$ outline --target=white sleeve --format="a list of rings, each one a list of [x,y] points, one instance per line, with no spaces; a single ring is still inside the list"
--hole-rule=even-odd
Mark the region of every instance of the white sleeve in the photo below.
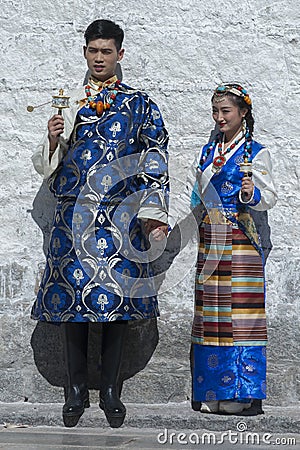
[[[260,201],[254,205],[251,205],[251,199],[247,203],[253,210],[260,211],[264,211],[272,208],[276,203],[278,198],[272,175],[272,164],[269,150],[267,148],[263,148],[254,158],[252,164],[252,177],[255,187],[259,189],[260,193]]]
[[[46,179],[53,173],[58,166],[60,162],[68,147],[66,138],[60,136],[58,145],[52,156],[49,162],[49,147],[48,130],[44,135],[43,139],[38,146],[37,149],[31,158],[35,169],[41,175]]]
[[[154,219],[152,220],[157,220],[166,224],[168,224],[168,216],[167,212],[158,207],[153,207],[141,206],[138,213],[138,218],[143,220]]]

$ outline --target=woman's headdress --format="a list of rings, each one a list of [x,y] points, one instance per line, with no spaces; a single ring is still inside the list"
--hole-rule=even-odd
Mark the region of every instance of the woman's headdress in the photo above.
[[[222,84],[218,85],[214,92],[214,93],[213,97],[215,101],[221,101],[227,93],[231,93],[239,97],[242,97],[246,104],[250,106],[252,103],[249,95],[246,89],[244,88],[240,85],[236,83],[233,84],[229,83],[225,83],[227,84]]]

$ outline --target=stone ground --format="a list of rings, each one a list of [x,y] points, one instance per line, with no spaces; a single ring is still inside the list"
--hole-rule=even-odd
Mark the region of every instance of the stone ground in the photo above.
[[[183,448],[190,449],[199,447],[208,449],[213,445],[222,445],[222,450],[237,449],[267,449],[271,445],[281,448],[300,449],[300,410],[297,405],[277,408],[270,406],[264,406],[265,414],[256,416],[231,416],[202,414],[192,411],[188,402],[181,403],[154,404],[127,404],[127,415],[123,426],[119,429],[112,429],[108,426],[103,413],[95,403],[87,410],[75,428],[64,428],[61,416],[62,404],[0,403],[0,449],[13,450],[28,450],[93,449],[123,449],[146,450],[162,448],[171,450]]]

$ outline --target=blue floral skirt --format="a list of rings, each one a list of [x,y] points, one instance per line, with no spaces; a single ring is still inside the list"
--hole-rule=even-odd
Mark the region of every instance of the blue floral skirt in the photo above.
[[[192,344],[191,358],[193,385],[193,401],[235,400],[244,401],[251,399],[266,399],[266,346],[209,346]]]

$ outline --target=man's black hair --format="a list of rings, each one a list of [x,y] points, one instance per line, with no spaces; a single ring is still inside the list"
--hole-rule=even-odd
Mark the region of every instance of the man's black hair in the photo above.
[[[90,41],[97,39],[114,39],[117,50],[118,52],[122,48],[122,44],[124,37],[124,33],[120,26],[109,20],[99,19],[91,23],[87,28],[85,32],[84,37],[86,41],[86,45],[88,45]]]

